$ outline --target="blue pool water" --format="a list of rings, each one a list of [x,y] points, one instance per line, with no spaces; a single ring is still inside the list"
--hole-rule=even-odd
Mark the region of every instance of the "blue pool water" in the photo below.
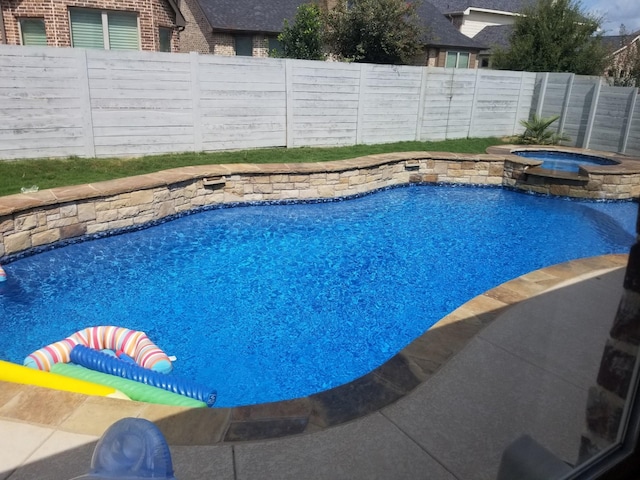
[[[611,160],[599,157],[574,153],[561,152],[555,151],[516,151],[515,154],[522,157],[543,160],[542,168],[553,170],[557,170],[578,173],[580,165],[595,165],[600,166],[615,165],[618,163]]]
[[[430,186],[416,186],[394,189],[343,202],[227,208],[198,213],[141,231],[70,245],[5,264],[9,280],[0,286],[0,358],[19,363],[32,351],[89,326],[109,324],[145,331],[168,354],[177,356],[174,374],[218,389],[218,406],[236,406],[304,396],[354,380],[380,365],[452,310],[480,293],[531,270],[577,258],[610,253],[626,253],[632,243],[637,204],[581,202],[522,194],[500,189]]]

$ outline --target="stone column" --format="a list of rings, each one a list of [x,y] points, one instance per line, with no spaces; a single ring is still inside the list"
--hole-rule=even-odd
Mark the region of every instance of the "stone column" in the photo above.
[[[579,457],[579,463],[586,461],[600,451],[617,442],[622,427],[624,408],[629,396],[631,383],[638,358],[638,350],[640,343],[640,212],[636,227],[637,238],[635,244],[631,247],[624,282],[624,291],[605,346],[596,383],[589,391],[586,414],[586,432],[582,435]]]

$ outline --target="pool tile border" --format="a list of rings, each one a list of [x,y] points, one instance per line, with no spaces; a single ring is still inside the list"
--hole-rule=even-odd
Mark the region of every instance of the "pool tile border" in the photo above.
[[[575,260],[534,271],[498,286],[472,299],[449,314],[387,362],[368,374],[345,385],[301,399],[235,408],[192,409],[81,395],[4,382],[0,382],[0,419],[36,424],[68,432],[99,436],[116,420],[126,417],[140,417],[154,421],[171,445],[208,445],[268,439],[315,432],[358,419],[392,404],[432,377],[444,364],[458,353],[484,328],[514,304],[553,288],[626,266],[628,255],[608,255]]]

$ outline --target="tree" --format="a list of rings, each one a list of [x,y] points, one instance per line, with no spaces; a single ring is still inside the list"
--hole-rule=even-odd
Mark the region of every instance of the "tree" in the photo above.
[[[640,40],[633,41],[637,38],[638,34],[633,35],[629,35],[624,24],[622,24],[619,33],[621,40],[619,48],[616,49],[615,54],[609,57],[610,63],[607,74],[610,83],[614,86],[631,86],[633,87],[640,86]]]
[[[580,2],[576,0],[539,0],[537,4],[525,10],[522,16],[516,18],[510,42],[510,47],[506,50],[497,50],[493,62],[494,68],[523,71],[568,72],[585,75],[602,75],[606,64],[606,51],[601,42],[601,34],[597,33],[602,20],[582,12]]]
[[[297,9],[295,19],[292,25],[285,19],[282,33],[277,37],[282,45],[282,52],[276,51],[275,56],[280,56],[288,58],[292,58],[314,60],[320,60],[324,59],[324,55],[322,45],[322,37],[323,25],[322,16],[318,5],[312,3],[300,5]]]
[[[326,14],[326,40],[330,51],[339,58],[349,61],[383,64],[407,64],[412,62],[422,49],[421,37],[423,33],[417,13],[415,4],[407,3],[403,0],[352,0],[348,1],[339,1],[337,6]]]

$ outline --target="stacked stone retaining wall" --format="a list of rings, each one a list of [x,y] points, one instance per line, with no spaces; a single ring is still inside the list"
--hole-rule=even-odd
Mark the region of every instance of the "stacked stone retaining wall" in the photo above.
[[[493,154],[471,155],[436,152],[410,152],[374,155],[348,160],[318,163],[284,164],[240,164],[187,167],[103,182],[0,197],[0,260],[27,250],[79,237],[138,227],[195,209],[236,203],[334,199],[364,194],[379,189],[411,183],[442,183],[505,186],[525,188],[519,180],[527,161]],[[627,198],[640,195],[640,169],[635,184],[627,181],[614,183],[615,189],[591,190],[588,183],[576,192],[568,188],[565,193],[591,198]],[[550,187],[540,193],[560,193],[556,187]],[[604,186],[607,181],[598,179]]]

